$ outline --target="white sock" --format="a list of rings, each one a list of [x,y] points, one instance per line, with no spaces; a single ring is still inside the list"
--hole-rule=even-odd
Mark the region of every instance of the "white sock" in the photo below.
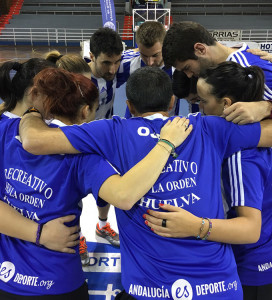
[[[107,221],[101,221],[99,218],[99,225],[100,229],[106,225],[107,223]]]

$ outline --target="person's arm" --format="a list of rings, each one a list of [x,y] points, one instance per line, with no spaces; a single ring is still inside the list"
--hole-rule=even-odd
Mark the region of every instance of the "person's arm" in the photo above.
[[[139,162],[132,168],[122,176],[114,175],[109,178],[101,185],[98,196],[114,206],[124,210],[128,210],[143,196],[147,193],[154,184],[160,175],[163,168],[168,160],[172,147],[166,143],[158,142],[156,146]],[[186,129],[189,123],[189,120],[182,118],[175,118],[172,122],[168,121],[165,126],[161,129],[160,138],[170,141],[176,146],[182,143],[192,131],[192,124]]]
[[[270,61],[271,63],[272,61],[272,53],[270,53],[266,51],[264,51],[260,49],[248,49],[247,52],[252,53],[252,54],[260,56],[261,59]]]
[[[172,148],[166,143],[159,142],[149,153],[148,155],[122,176],[115,175],[110,177],[104,182],[99,191],[99,196],[106,201],[116,207],[126,210],[130,209],[139,199],[147,193],[154,184],[160,175],[163,168],[168,160]],[[186,130],[185,124],[189,124],[187,119],[184,123],[182,120],[174,119],[171,123],[170,121],[161,129],[161,139],[165,139],[170,141],[175,145],[179,144],[187,138],[192,129],[192,125]],[[180,124],[180,128],[174,123]],[[168,129],[172,127],[172,131]]]
[[[272,102],[270,101],[260,101],[258,102],[237,102],[232,105],[224,110],[223,113],[223,118],[224,116],[227,121],[230,121],[237,124],[242,125],[250,123],[258,122],[264,119],[269,117],[271,114],[272,106]]]
[[[202,233],[200,234],[200,230],[202,222],[202,219],[181,208],[166,204],[164,205],[160,205],[162,209],[167,212],[159,212],[151,210],[147,210],[149,214],[145,214],[146,224],[157,234],[166,237],[182,238],[191,237],[197,237],[198,235],[202,238],[207,234],[209,227],[209,223],[206,219]],[[258,241],[260,235],[261,225],[261,212],[257,209],[249,207],[237,207],[237,213],[239,216],[235,218],[226,220],[224,219],[211,219],[212,223],[212,229],[210,234],[207,239],[212,241],[235,244],[245,244],[254,243]],[[162,227],[162,220],[166,219],[166,227]]]
[[[52,220],[44,224],[42,232],[40,238],[40,244],[47,248],[51,250],[62,252],[71,253],[75,253],[75,250],[69,247],[73,247],[79,243],[78,238],[78,226],[68,227],[64,224],[72,221],[76,217],[71,215]],[[5,235],[34,243],[36,242],[36,238],[38,223],[35,222],[23,216],[18,212],[3,201],[0,201],[0,232]]]
[[[20,123],[19,132],[23,148],[27,151],[33,154],[37,155],[60,154],[73,154],[80,152],[74,148],[60,128],[49,128],[44,122],[41,115],[37,113],[29,113],[22,117]],[[175,130],[176,125],[177,127],[176,135],[174,137],[176,141],[172,140],[176,147],[180,145],[184,140],[183,136],[178,134],[178,131],[184,126],[182,125],[186,119],[177,117],[171,122],[169,120],[168,124],[172,124],[172,126],[164,126],[166,129]],[[182,123],[177,122],[179,119]],[[167,135],[167,132],[163,133]]]
[[[272,119],[268,119],[260,122],[261,128],[261,134],[259,142],[257,146],[258,147],[272,147]]]
[[[79,153],[71,144],[63,132],[58,128],[49,128],[44,122],[41,115],[38,113],[29,113],[22,117],[19,130],[23,148],[27,151],[33,154],[39,155],[56,154],[61,154],[66,153],[68,154]]]

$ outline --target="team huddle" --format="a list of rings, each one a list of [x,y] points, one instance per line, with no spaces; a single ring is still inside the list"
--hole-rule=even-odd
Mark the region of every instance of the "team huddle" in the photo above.
[[[55,52],[49,53],[45,59],[31,59],[24,63],[6,62],[0,68],[0,96],[3,100],[0,120],[1,144],[0,177],[1,181],[0,222],[1,233],[0,254],[0,299],[88,299],[88,288],[81,265],[88,264],[88,257],[79,244],[85,239],[80,231],[81,199],[92,193],[97,202],[99,219],[95,232],[116,246],[120,244],[122,285],[124,289],[115,299],[206,299],[272,300],[272,134],[271,106],[272,96],[272,63],[250,52],[246,43],[230,48],[218,42],[199,24],[192,22],[174,23],[167,32],[159,22],[147,21],[140,26],[136,33],[137,49],[124,51],[119,34],[108,28],[100,28],[90,38],[90,55],[87,61],[77,56]],[[126,83],[127,108],[125,117],[114,115],[113,106],[116,88]],[[192,113],[185,117],[178,117],[180,97],[190,99],[197,97],[201,113]],[[119,235],[111,229],[107,219],[109,205],[115,206]],[[10,77],[12,69],[16,75]]]

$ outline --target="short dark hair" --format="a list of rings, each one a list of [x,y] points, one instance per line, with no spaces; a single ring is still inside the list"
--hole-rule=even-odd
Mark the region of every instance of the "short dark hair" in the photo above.
[[[126,94],[128,99],[133,105],[138,113],[154,112],[159,111],[166,111],[168,110],[172,94],[172,86],[170,78],[164,71],[157,67],[150,67],[146,66],[138,69],[130,76],[127,82],[126,87]]]
[[[218,99],[222,99],[224,97],[228,97],[234,102],[250,102],[259,101],[263,100],[264,88],[264,74],[261,68],[257,66],[244,67],[239,64],[235,62],[230,61],[228,62],[223,62],[215,67],[211,67],[205,70],[200,74],[199,78],[203,78],[205,82],[211,85],[212,87],[211,93]]]
[[[201,25],[195,22],[187,21],[182,21],[184,22],[174,23],[167,32],[163,44],[162,53],[165,65],[168,66],[174,66],[177,60],[182,62],[189,59],[197,59],[197,57],[194,53],[194,45],[197,43],[204,43],[209,46],[211,45],[215,45],[216,39],[212,37],[210,33]]]
[[[162,23],[161,23],[157,21],[147,21],[140,25],[136,32],[136,42],[137,44],[141,43],[144,47],[150,48],[157,42],[161,42],[162,45],[164,38],[166,34],[166,31]]]
[[[123,46],[121,38],[118,33],[111,29],[107,27],[103,28],[99,28],[91,37],[90,40],[90,50],[92,53],[96,58],[98,57],[100,53],[104,53],[109,56],[121,54],[123,50]]]
[[[188,97],[190,93],[196,94],[197,92],[196,88],[197,78],[195,77],[188,78],[186,74],[182,71],[175,70],[173,74],[172,83],[173,94],[180,99]]]

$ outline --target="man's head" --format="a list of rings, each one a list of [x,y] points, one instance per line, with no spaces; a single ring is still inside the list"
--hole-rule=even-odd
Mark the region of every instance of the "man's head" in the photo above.
[[[198,76],[201,71],[212,65],[212,59],[207,53],[209,46],[216,46],[216,41],[205,28],[201,25],[197,23],[188,21],[182,21],[184,22],[175,23],[172,25],[166,34],[163,44],[162,53],[165,65],[174,66],[179,70],[184,72],[189,77]]]
[[[164,27],[160,22],[154,21],[147,21],[140,25],[140,26],[136,32],[136,42],[138,46],[141,57],[144,62],[147,66],[154,66],[159,67],[163,65],[162,50],[162,46],[166,31]]]
[[[120,65],[122,50],[123,52],[123,45],[120,36],[113,30],[109,28],[105,27],[106,28],[101,28],[96,31],[92,36],[90,40],[90,56],[93,63],[94,70],[92,69],[96,77],[103,78],[106,80],[113,80],[116,73]]]
[[[149,112],[167,112],[169,108],[172,95],[172,84],[170,78],[167,73],[156,67],[144,67],[136,70],[129,78],[127,82],[126,89],[126,93],[128,102],[132,104],[135,109],[137,113],[141,114]]]

